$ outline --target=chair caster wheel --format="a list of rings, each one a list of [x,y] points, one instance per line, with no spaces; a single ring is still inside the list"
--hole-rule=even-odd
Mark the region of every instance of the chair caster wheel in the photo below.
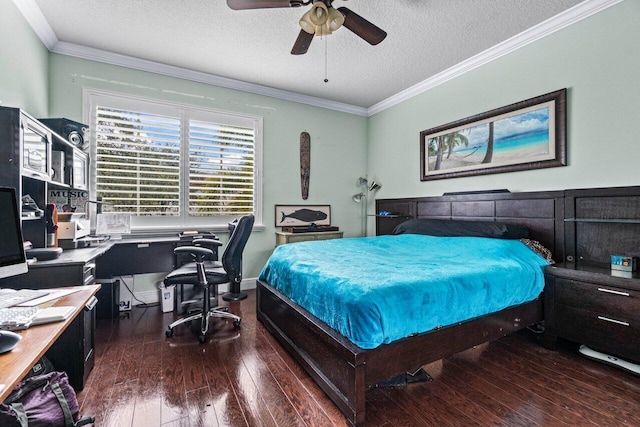
[[[198,336],[198,340],[200,343],[204,343],[206,338],[204,335],[200,335]]]
[[[241,322],[240,320],[234,320],[233,324],[234,328],[235,326],[236,328],[240,326]]]
[[[168,337],[172,337],[173,335],[173,330],[172,328],[168,328],[165,332],[165,335]]]

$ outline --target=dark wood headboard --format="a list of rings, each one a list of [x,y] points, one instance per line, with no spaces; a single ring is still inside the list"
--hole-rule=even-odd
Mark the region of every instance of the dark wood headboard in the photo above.
[[[414,198],[380,199],[376,200],[376,214],[385,211],[391,215],[376,217],[376,235],[391,234],[396,226],[410,218],[423,218],[456,219],[474,221],[494,221],[527,226],[530,232],[530,238],[538,241],[551,250],[556,260],[564,260],[565,254],[564,237],[565,233],[564,227],[565,191],[553,191],[549,192],[524,192],[520,193],[498,192],[487,192]]]
[[[591,265],[603,268],[609,268],[611,260],[611,255],[620,255],[640,257],[640,186],[630,186],[628,187],[619,187],[567,190],[565,192],[565,266],[570,268],[582,265]]]

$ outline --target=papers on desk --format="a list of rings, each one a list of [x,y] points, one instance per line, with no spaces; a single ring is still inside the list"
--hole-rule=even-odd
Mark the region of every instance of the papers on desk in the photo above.
[[[18,305],[20,307],[31,307],[39,305],[47,302],[56,300],[62,297],[81,290],[82,289],[65,289],[63,290],[51,290],[48,295],[25,302]]]
[[[65,320],[71,316],[75,309],[75,306],[56,306],[54,307],[50,307],[38,310],[32,320],[31,326],[47,323],[61,321]]]

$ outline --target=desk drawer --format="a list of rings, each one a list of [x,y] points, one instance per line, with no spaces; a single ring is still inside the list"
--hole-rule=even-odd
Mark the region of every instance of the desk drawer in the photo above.
[[[640,349],[637,345],[640,341],[640,321],[619,315],[605,314],[569,306],[557,305],[555,314],[556,320],[556,328],[559,335],[577,343],[585,344],[595,349],[636,361],[640,360]]]
[[[640,319],[640,292],[630,290],[611,286],[594,284],[564,279],[556,279],[556,303],[601,313],[606,314],[614,314],[618,317]]]
[[[94,283],[95,279],[95,272],[96,264],[94,263],[86,263],[83,267],[83,285],[89,285]]]

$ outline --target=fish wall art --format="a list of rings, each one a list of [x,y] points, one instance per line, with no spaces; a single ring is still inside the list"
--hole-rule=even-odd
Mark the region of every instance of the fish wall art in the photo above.
[[[282,226],[307,226],[311,224],[320,225],[331,225],[330,210],[330,205],[301,206],[299,205],[276,205],[275,210],[275,225],[279,227]]]

